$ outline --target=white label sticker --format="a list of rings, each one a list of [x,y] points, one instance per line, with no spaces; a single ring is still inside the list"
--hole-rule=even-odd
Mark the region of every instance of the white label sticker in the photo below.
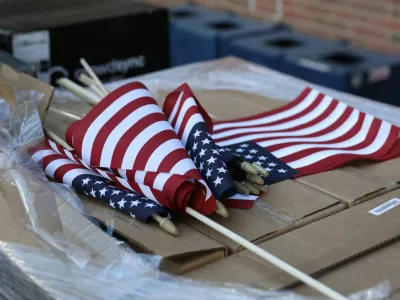
[[[32,63],[36,64],[41,62],[50,60],[50,36],[49,31],[45,30],[41,31],[37,31],[28,33],[23,33],[14,35],[12,41],[12,45],[13,55],[17,58],[28,63]]]
[[[394,198],[390,200],[369,211],[371,214],[378,216],[390,210],[399,205],[400,205],[400,199],[396,198]]]
[[[376,68],[369,71],[368,76],[368,81],[371,83],[373,83],[385,80],[391,77],[391,68],[388,66],[382,66],[377,68]]]

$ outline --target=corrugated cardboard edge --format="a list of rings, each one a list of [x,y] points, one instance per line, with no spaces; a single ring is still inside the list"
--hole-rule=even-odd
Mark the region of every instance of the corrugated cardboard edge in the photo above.
[[[163,271],[173,274],[182,274],[193,270],[202,266],[223,258],[227,256],[227,252],[226,248],[222,247],[219,249],[215,249],[196,251],[189,252],[177,255],[170,256],[162,258],[160,269]],[[155,252],[144,245],[137,240],[133,239],[117,229],[118,228],[113,228],[113,234],[125,242],[136,252],[157,255]],[[95,217],[92,217],[105,227],[106,225],[103,221]]]
[[[301,178],[295,179],[300,183],[327,194],[337,198],[344,204],[346,205],[346,208],[352,207],[375,198],[381,196],[399,188],[400,184],[395,184],[385,187],[376,190],[355,199],[350,203],[344,200],[337,197],[338,196],[331,193],[331,192],[325,189],[321,188],[306,180],[302,180]]]
[[[258,244],[274,238],[281,235],[299,228],[322,219],[328,217],[341,211],[346,209],[346,204],[339,202],[341,203],[336,203],[332,205],[318,211],[312,213],[295,222],[290,226],[281,230],[275,232],[262,237],[252,242]],[[245,250],[241,246],[240,251]]]

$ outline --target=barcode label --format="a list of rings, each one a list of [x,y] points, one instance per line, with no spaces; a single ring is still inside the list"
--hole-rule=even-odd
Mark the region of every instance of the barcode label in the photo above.
[[[390,210],[399,205],[400,205],[400,199],[396,198],[394,198],[390,200],[371,210],[368,212],[374,215],[378,216]]]

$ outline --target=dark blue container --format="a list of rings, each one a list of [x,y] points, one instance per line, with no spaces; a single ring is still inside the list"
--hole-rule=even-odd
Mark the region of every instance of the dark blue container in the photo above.
[[[400,106],[400,58],[380,53],[345,45],[336,45],[338,46],[327,48],[318,48],[311,51],[300,51],[294,52],[287,56],[287,64],[291,65],[291,74],[306,80],[322,85],[376,100],[383,102]]]
[[[203,51],[198,51],[198,44],[193,38],[192,30],[196,30],[194,28],[190,28],[193,24],[193,22],[198,22],[211,19],[214,20],[219,18],[223,13],[206,9],[193,5],[186,5],[182,6],[169,8],[169,20],[170,44],[171,66],[177,66],[206,59],[212,59],[216,57],[214,49],[207,49],[204,47]]]
[[[253,37],[236,40],[230,46],[231,50],[230,51],[233,55],[277,70],[283,72],[291,74],[291,64],[288,64],[284,57],[292,53],[300,51],[303,53],[311,52],[315,49],[328,48],[339,43],[328,41],[304,34],[286,30],[282,30],[275,33],[260,35]]]
[[[208,60],[230,55],[232,54],[230,45],[234,40],[245,37],[249,37],[276,31],[282,28],[282,25],[276,25],[266,24],[227,13],[210,11],[204,11],[198,8],[194,8],[192,15],[183,20],[175,21],[172,16],[171,23],[171,44],[172,62],[174,66],[194,62]]]

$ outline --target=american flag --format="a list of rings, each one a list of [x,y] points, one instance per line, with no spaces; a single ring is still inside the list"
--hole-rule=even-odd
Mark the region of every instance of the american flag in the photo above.
[[[245,208],[251,208],[258,196],[254,195],[245,195],[238,193],[233,179],[229,171],[228,165],[231,160],[240,158],[249,162],[256,162],[260,165],[267,167],[272,171],[272,164],[281,166],[282,173],[276,172],[272,172],[269,182],[282,180],[292,178],[295,171],[277,159],[272,157],[269,152],[254,143],[248,143],[240,145],[234,145],[229,148],[221,148],[217,146],[212,138],[210,133],[212,129],[212,120],[204,110],[187,84],[183,84],[167,96],[163,106],[163,110],[169,121],[194,162],[201,173],[208,186],[217,199],[222,200],[228,207]],[[258,157],[250,154],[257,153],[261,160],[255,159]],[[266,165],[267,161],[270,165]]]
[[[93,198],[101,201],[109,206],[143,222],[147,222],[152,214],[155,213],[165,217],[170,217],[169,211],[157,202],[147,198],[133,191],[128,191],[117,187],[114,182],[108,180],[94,171],[77,162],[74,158],[72,159],[55,151],[48,144],[43,148],[31,149],[32,157],[37,163],[41,163],[46,174],[48,176],[72,187],[77,191]]]
[[[220,147],[229,147],[229,145],[253,141],[287,164],[292,168],[300,172],[299,176],[318,173],[339,167],[353,160],[360,159],[382,160],[398,155],[398,147],[394,147],[399,133],[399,128],[387,122],[376,118],[371,115],[364,113],[314,89],[306,88],[297,99],[286,105],[277,109],[249,117],[233,120],[218,122],[214,124],[212,137]]]
[[[139,188],[134,189],[139,193],[144,194],[147,198],[156,200],[167,207],[184,213],[187,205],[200,212],[207,215],[216,210],[216,200],[209,190],[195,164],[190,157],[162,111],[146,87],[137,81],[122,86],[108,95],[81,120],[75,122],[67,129],[66,138],[69,145],[74,148],[75,154],[86,164],[92,168],[107,170],[132,183],[141,184]]]

